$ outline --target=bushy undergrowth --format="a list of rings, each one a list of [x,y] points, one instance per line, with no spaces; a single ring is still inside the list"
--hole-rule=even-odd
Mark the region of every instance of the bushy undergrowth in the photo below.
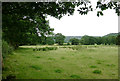
[[[13,50],[13,47],[9,45],[6,41],[2,40],[2,55],[4,59],[8,54],[12,54]]]
[[[53,50],[57,50],[57,47],[45,47],[43,48],[34,48],[33,51],[44,51]]]
[[[77,45],[71,48],[74,50],[79,50],[87,48],[87,47],[84,46],[84,47],[81,45]]]
[[[87,48],[87,46],[77,45],[75,46],[71,46],[73,47],[68,46],[67,47],[65,46],[59,48],[68,48],[74,50],[79,50]]]

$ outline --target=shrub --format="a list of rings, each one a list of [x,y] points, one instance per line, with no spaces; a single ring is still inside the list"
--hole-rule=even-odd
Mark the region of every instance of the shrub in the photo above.
[[[61,48],[68,48],[64,46],[64,47]]]
[[[54,47],[54,50],[57,50],[57,47]]]
[[[80,45],[76,45],[78,46],[71,47],[73,50],[79,50],[84,49],[86,48]],[[70,48],[70,47],[69,47],[69,48]]]
[[[67,47],[70,49],[72,49],[72,47]]]
[[[41,50],[46,51],[47,51],[47,48],[44,48]]]
[[[50,50],[54,50],[54,47],[47,47],[49,51]]]
[[[9,45],[6,41],[2,40],[2,55],[4,59],[8,54],[12,54],[13,50],[13,47]]]
[[[40,56],[36,56],[36,58],[40,58]]]
[[[101,64],[101,62],[97,62],[97,64]]]
[[[97,68],[97,66],[90,66],[90,68]]]
[[[101,71],[99,70],[94,70],[93,73],[97,74],[101,74]]]
[[[43,48],[34,48],[33,51],[42,51],[53,50],[57,50],[57,47],[45,47]]]
[[[61,59],[65,59],[65,57],[61,57]]]
[[[16,76],[12,74],[10,74],[5,78],[8,80],[12,79],[16,79]]]
[[[55,70],[56,73],[60,73],[63,72],[59,69]]]
[[[69,41],[67,44],[68,45],[70,45]]]

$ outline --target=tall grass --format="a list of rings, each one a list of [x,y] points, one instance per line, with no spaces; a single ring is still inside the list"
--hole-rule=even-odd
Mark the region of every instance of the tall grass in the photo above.
[[[7,76],[11,75],[16,76],[16,79],[57,79],[117,79],[118,77],[118,50],[117,46],[113,46],[95,45],[97,46],[91,45],[80,45],[74,46],[76,45],[72,45],[70,46],[59,46],[57,50],[51,50],[53,51],[47,50],[45,51],[41,50],[38,52],[39,51],[34,51],[32,50],[33,48],[22,47],[17,49],[13,54],[6,58],[8,58],[9,59],[4,59],[5,69],[4,68],[3,73],[2,75],[4,80]],[[42,47],[40,48],[50,49],[47,47],[43,46],[39,46],[39,48]],[[71,49],[73,48],[74,50]],[[52,45],[51,47],[53,47]],[[56,47],[55,45],[54,47]]]

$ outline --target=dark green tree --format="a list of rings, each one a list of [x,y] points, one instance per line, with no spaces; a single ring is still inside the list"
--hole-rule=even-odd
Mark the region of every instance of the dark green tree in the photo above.
[[[31,38],[28,38],[35,35],[38,36],[38,33],[36,29],[37,27],[41,36],[40,40],[43,44],[43,40],[45,40],[45,36],[49,34],[50,34],[50,32],[54,30],[49,27],[49,23],[46,20],[46,15],[50,15],[59,19],[60,18],[64,15],[68,13],[71,15],[73,14],[75,6],[75,2],[74,4],[70,3],[58,3],[52,2],[54,3],[46,2],[47,3],[43,2],[44,3],[40,2],[39,3],[33,2],[27,2],[29,3],[21,2],[17,2],[13,3],[9,2],[5,2],[1,5],[3,5],[3,13],[2,17],[3,25],[3,39],[4,39],[11,44],[15,48],[16,48],[20,45],[22,45],[27,43],[31,41],[37,42],[35,41],[37,40],[33,41],[35,40]]]
[[[78,45],[79,43],[79,39],[75,38],[73,38],[68,41],[70,41],[72,45]]]
[[[95,37],[96,41],[97,46],[98,45],[102,44],[102,37]]]
[[[94,37],[85,35],[85,36],[82,37],[80,41],[81,44],[86,45],[94,45],[96,42],[96,38]]]
[[[47,37],[46,40],[46,44],[51,45],[55,44],[54,43],[54,38],[52,37]]]
[[[103,36],[102,39],[102,44],[109,45],[116,44],[116,36]]]
[[[69,41],[68,43],[67,41],[67,45],[70,45]]]
[[[55,42],[59,44],[59,45],[63,45],[65,37],[65,36],[60,33],[56,33],[58,34],[55,34]]]
[[[116,45],[120,45],[120,36],[119,34],[116,38]]]

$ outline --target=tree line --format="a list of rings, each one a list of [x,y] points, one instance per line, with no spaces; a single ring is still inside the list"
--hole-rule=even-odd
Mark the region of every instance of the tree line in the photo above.
[[[120,45],[120,35],[114,36],[110,36],[96,37],[90,36],[84,35],[86,36],[83,36],[80,40],[76,38],[74,38],[70,39],[71,44],[74,45],[82,44],[83,45],[96,45],[94,44],[101,45],[101,44],[108,45]]]
[[[106,45],[119,45],[120,43],[120,35],[116,35],[114,36],[110,35],[101,37],[96,37],[85,35],[80,39],[74,38],[69,39],[69,42],[68,40],[67,45],[80,45],[78,44],[85,45],[95,45],[95,44],[99,45],[103,44]],[[39,44],[44,45],[48,44],[46,45],[55,45],[53,44],[63,45],[65,42],[66,44],[65,40],[65,36],[60,33],[56,33],[58,34],[55,34],[51,36],[45,37],[41,39],[42,38],[38,36],[38,38],[34,39],[35,38],[31,38],[31,42],[29,39],[29,42],[28,42],[23,45],[34,45]]]
[[[74,38],[70,39],[71,44],[74,45],[82,44],[83,45],[96,45],[94,44],[101,45],[101,44],[108,45],[120,45],[120,35],[116,36],[110,36],[96,37],[90,36],[84,35],[86,36],[83,36],[80,40],[76,38]]]

